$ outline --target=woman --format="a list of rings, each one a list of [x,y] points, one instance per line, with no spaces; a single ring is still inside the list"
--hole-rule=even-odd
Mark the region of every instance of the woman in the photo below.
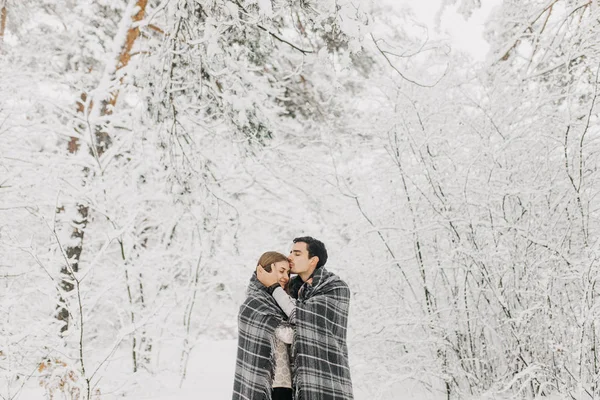
[[[290,400],[293,398],[289,348],[293,338],[293,329],[287,322],[287,318],[269,293],[267,288],[257,280],[256,271],[251,278],[247,291],[247,298],[241,306],[238,317],[238,349],[233,394],[233,400],[269,400]],[[270,272],[274,268],[278,275],[280,285],[287,290],[290,268],[287,256],[276,252],[266,252],[259,258],[257,267]]]

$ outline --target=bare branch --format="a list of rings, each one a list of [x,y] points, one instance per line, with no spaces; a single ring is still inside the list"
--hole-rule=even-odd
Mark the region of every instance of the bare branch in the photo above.
[[[411,83],[421,87],[427,88],[431,88],[437,85],[446,74],[446,71],[433,85],[422,84],[411,79],[407,77],[392,63],[387,54],[391,54],[391,53],[384,51],[379,47],[378,41],[371,33],[370,35],[376,47],[388,63],[401,77],[403,79]]]
[[[279,41],[288,45],[296,50],[300,51],[301,53],[306,54],[314,53],[314,51],[313,50],[309,50],[303,49],[280,37],[279,36],[260,24],[257,23],[256,26],[260,29],[266,32],[270,35],[275,39]],[[234,0],[235,4],[239,7],[248,15],[250,15],[249,13],[244,7],[238,0]]]

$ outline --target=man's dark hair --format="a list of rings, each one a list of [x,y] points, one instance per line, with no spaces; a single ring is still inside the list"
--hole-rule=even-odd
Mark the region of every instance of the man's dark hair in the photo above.
[[[326,264],[328,256],[324,243],[314,238],[309,236],[299,237],[294,239],[293,243],[301,242],[306,243],[308,252],[308,257],[311,258],[315,256],[319,258],[319,260],[316,269]]]

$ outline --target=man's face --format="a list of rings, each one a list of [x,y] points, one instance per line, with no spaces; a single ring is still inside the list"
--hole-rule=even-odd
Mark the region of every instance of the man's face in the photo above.
[[[313,257],[309,259],[309,256],[307,248],[307,244],[303,242],[298,242],[293,244],[293,246],[290,252],[289,258],[291,270],[291,273],[300,274],[307,271],[311,268],[314,263],[315,267],[318,261],[318,257]]]

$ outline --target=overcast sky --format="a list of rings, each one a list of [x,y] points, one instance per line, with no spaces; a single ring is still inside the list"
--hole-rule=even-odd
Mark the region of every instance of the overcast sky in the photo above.
[[[431,38],[437,38],[444,37],[450,40],[454,48],[469,52],[476,60],[483,60],[488,49],[488,45],[483,38],[483,32],[484,24],[490,13],[493,8],[501,3],[502,0],[482,0],[482,6],[467,20],[461,15],[456,12],[459,4],[463,1],[469,0],[458,0],[456,5],[447,5],[444,9],[441,20],[441,25],[438,30],[435,21],[436,16],[444,0],[393,0],[396,4],[401,3],[412,8],[418,20],[425,24],[429,27],[429,34]]]

